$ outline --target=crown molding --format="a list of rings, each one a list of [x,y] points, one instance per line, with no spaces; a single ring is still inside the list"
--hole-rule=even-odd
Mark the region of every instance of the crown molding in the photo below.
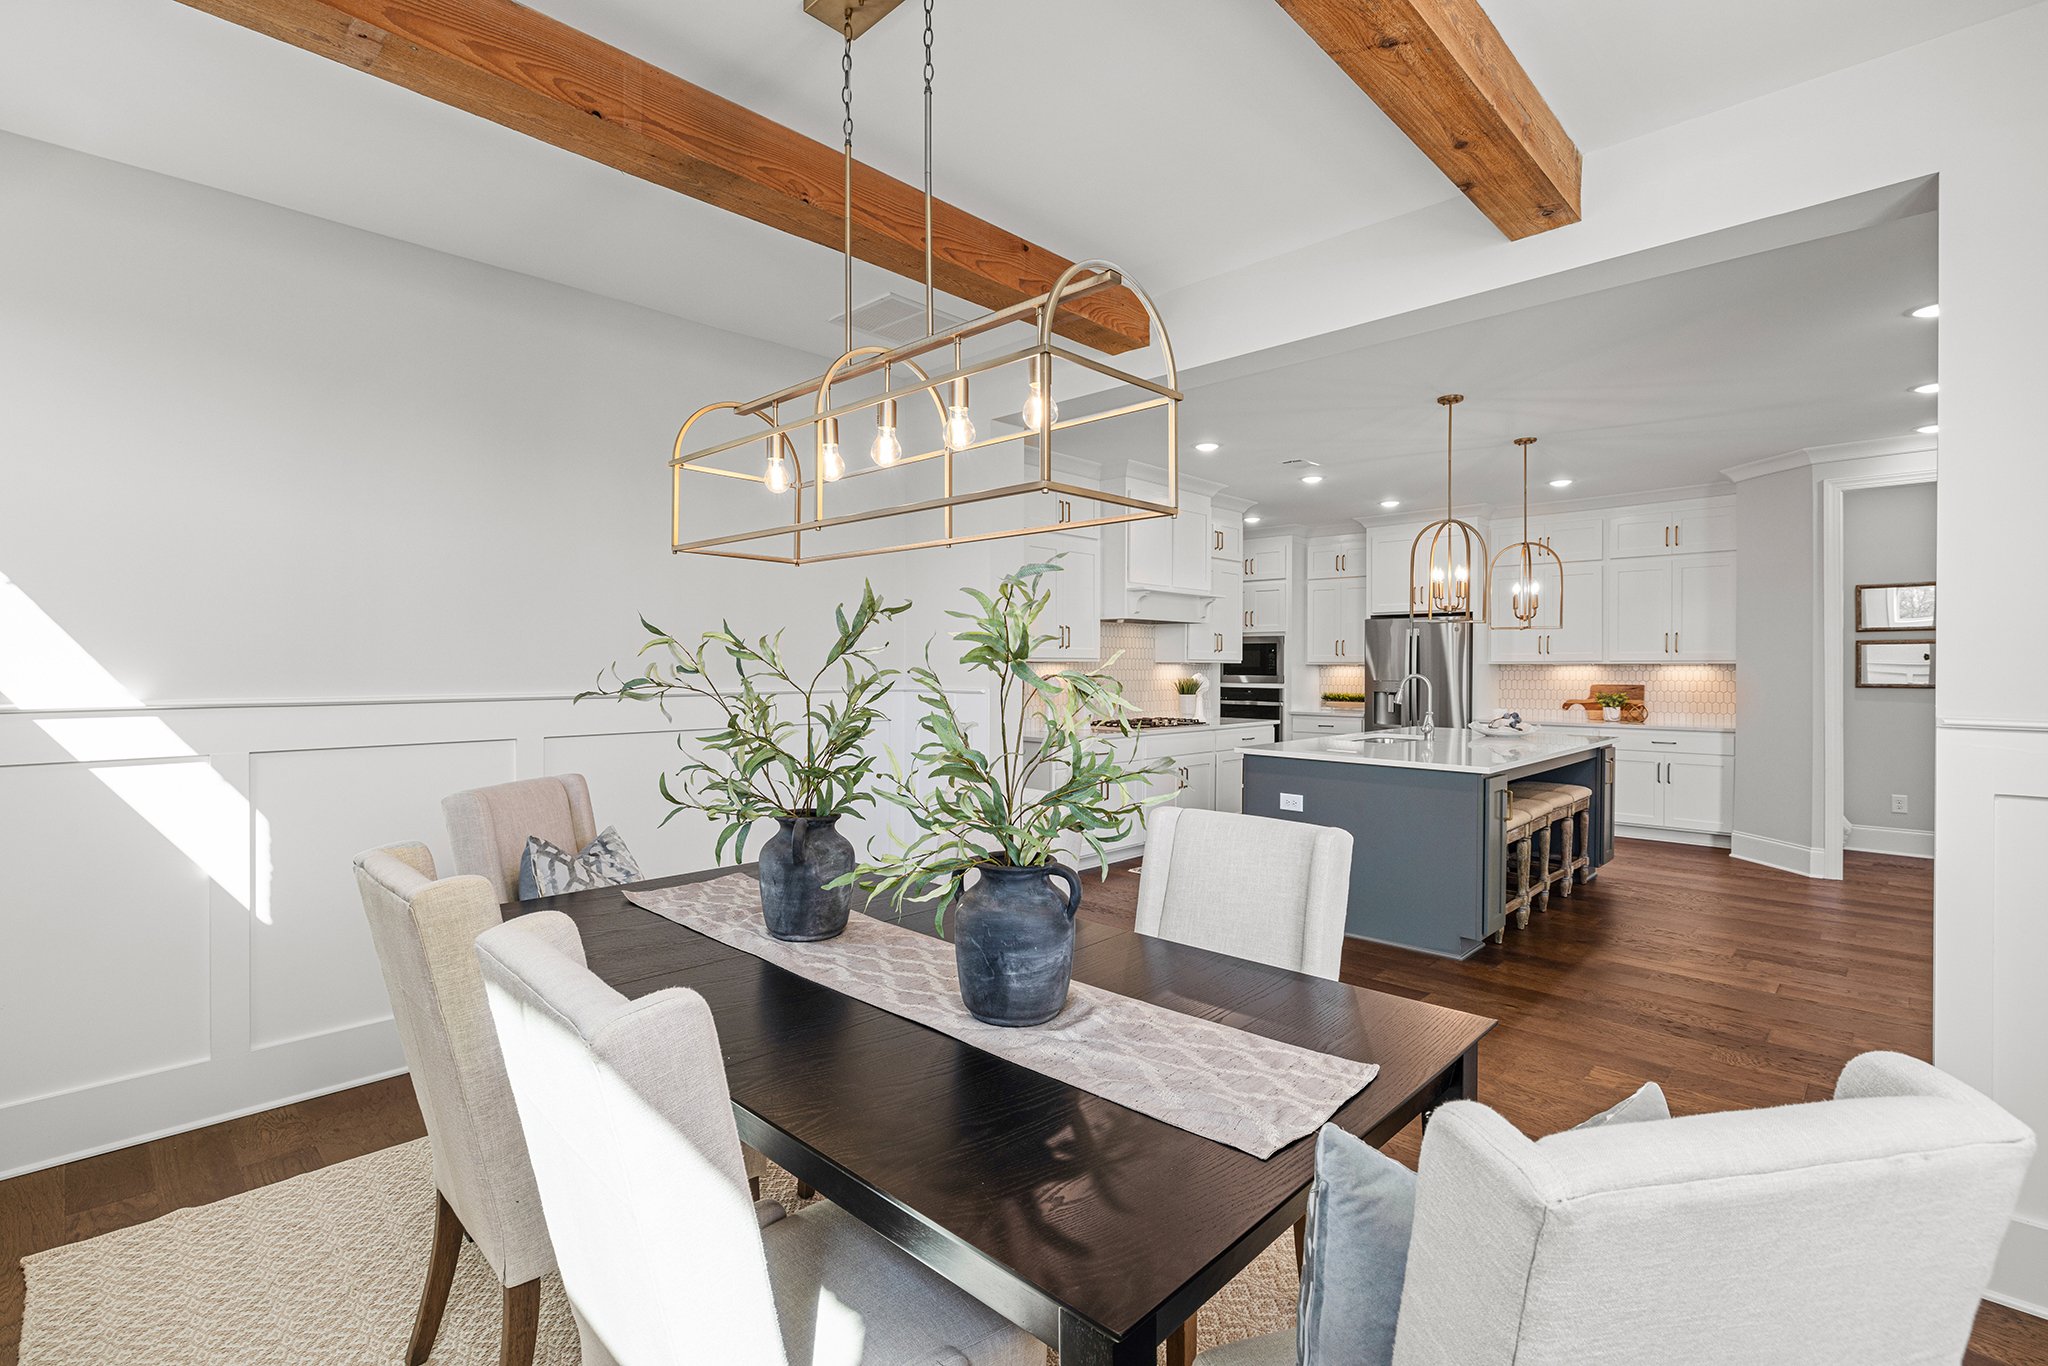
[[[1933,467],[1936,449],[1927,437],[1915,434],[1907,437],[1883,438],[1796,449],[1723,469],[1723,475],[1732,482],[1740,483],[1752,479],[1805,467],[1871,458],[1926,454],[1929,468]]]

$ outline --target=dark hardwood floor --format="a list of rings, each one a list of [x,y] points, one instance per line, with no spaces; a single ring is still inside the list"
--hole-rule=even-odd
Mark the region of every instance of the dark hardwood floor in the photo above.
[[[1777,1104],[1827,1096],[1842,1064],[1857,1053],[1882,1047],[1927,1057],[1931,1048],[1931,865],[1922,861],[1852,854],[1844,883],[1817,882],[1734,861],[1721,851],[1627,841],[1596,883],[1464,963],[1351,941],[1344,958],[1345,981],[1496,1017],[1501,1024],[1482,1045],[1480,1096],[1529,1133],[1555,1132],[1606,1106],[1647,1078],[1659,1080],[1677,1114]],[[22,1304],[21,1257],[417,1137],[424,1132],[408,1082],[401,1077],[0,1182],[0,1363],[17,1354]],[[1972,1366],[2048,1366],[2048,1323],[1986,1303],[1966,1361]],[[1134,915],[1137,872],[1127,865],[1087,885],[1083,917],[1128,928]],[[1418,1124],[1390,1144],[1389,1152],[1413,1165],[1420,1145]]]

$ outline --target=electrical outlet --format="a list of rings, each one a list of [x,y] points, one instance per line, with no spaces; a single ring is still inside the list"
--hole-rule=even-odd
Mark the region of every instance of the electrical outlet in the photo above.
[[[1908,799],[1906,794],[1891,794],[1891,812],[1895,814],[1908,814]]]
[[[1303,812],[1303,795],[1292,793],[1281,793],[1279,799],[1279,806],[1282,811]]]

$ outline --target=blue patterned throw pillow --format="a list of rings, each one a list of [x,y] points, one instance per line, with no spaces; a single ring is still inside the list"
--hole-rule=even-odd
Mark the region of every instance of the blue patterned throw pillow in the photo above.
[[[608,827],[586,848],[575,855],[537,836],[529,836],[521,856],[518,895],[521,900],[630,882],[641,878],[640,868],[614,827]]]

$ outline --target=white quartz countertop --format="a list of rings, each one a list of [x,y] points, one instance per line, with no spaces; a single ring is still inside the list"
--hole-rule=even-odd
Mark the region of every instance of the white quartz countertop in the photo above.
[[[1606,740],[1545,730],[1512,737],[1489,737],[1466,730],[1437,729],[1428,739],[1371,740],[1367,736],[1398,736],[1406,733],[1385,731],[1312,737],[1250,748],[1247,756],[1466,773],[1489,776],[1536,764],[1565,761],[1606,748]]]
[[[1535,723],[1544,729],[1561,729],[1577,731],[1593,731],[1609,734],[1667,731],[1679,731],[1697,733],[1735,734],[1735,726],[1729,723],[1627,723],[1596,721],[1589,722],[1561,721]]]

